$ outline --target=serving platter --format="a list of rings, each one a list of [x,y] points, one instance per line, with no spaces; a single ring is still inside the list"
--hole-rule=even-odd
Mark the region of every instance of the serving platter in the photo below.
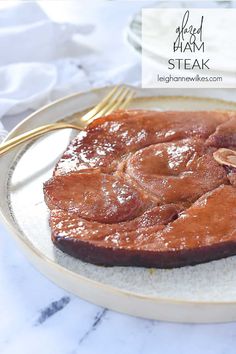
[[[236,320],[236,257],[232,257],[191,267],[168,270],[139,268],[135,267],[103,267],[85,263],[69,256],[54,247],[50,239],[50,230],[48,224],[48,211],[43,199],[42,185],[50,177],[55,164],[76,132],[71,130],[64,130],[52,133],[28,144],[23,145],[0,158],[1,181],[0,186],[0,211],[2,220],[27,256],[37,269],[54,282],[65,289],[89,301],[114,310],[132,315],[153,319],[184,322],[213,322],[232,321]],[[106,87],[99,89],[74,95],[64,98],[49,105],[34,113],[18,125],[8,136],[6,140],[26,131],[41,125],[61,120],[80,123],[80,116],[99,101],[112,87]],[[137,95],[128,108],[137,108],[163,110],[236,110],[236,103],[215,99],[196,97],[166,96],[170,93],[166,91],[135,89]]]

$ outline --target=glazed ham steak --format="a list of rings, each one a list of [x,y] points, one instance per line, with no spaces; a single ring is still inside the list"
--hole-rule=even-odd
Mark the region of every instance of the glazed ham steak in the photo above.
[[[219,111],[177,112],[164,112],[133,110],[117,111],[116,113],[95,120],[71,142],[55,168],[53,177],[44,184],[45,200],[50,210],[50,222],[53,244],[66,253],[87,262],[107,266],[135,266],[169,268],[202,263],[236,254],[236,167],[230,163],[236,154],[236,113]]]

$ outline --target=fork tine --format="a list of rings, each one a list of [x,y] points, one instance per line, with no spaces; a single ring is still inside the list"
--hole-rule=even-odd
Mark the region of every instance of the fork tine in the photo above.
[[[116,106],[117,101],[122,101],[129,91],[131,89],[124,87],[126,86],[122,86],[118,92],[114,95],[113,96],[108,104],[104,106],[104,108],[97,112],[98,113],[93,116],[93,119],[95,119],[101,116],[106,114],[106,113],[111,110],[111,111],[115,110],[113,108],[115,104]]]
[[[130,91],[129,96],[128,94],[126,98],[120,106],[119,108],[121,109],[126,108],[131,101],[134,97],[135,96],[135,92],[134,91]]]
[[[111,112],[121,108],[125,108],[134,96],[135,94],[132,90],[128,89],[127,90],[114,104],[109,110],[108,108],[105,114],[110,114]]]
[[[104,107],[109,101],[112,97],[114,95],[115,95],[120,88],[119,84],[118,86],[115,86],[104,98],[104,99],[91,110],[87,113],[80,119],[85,122],[86,122],[92,118],[96,114],[101,110],[104,108]]]

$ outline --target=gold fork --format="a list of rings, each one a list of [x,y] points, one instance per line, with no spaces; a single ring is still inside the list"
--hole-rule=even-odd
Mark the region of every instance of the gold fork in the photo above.
[[[115,110],[125,108],[130,102],[136,93],[131,89],[124,86],[115,86],[101,102],[99,103],[82,117],[79,119],[83,122],[88,123],[94,119],[109,114]],[[0,155],[1,155],[21,144],[28,141],[52,131],[60,129],[71,128],[69,129],[83,130],[84,128],[78,125],[61,122],[42,126],[29,131],[11,139],[4,143],[0,144]]]

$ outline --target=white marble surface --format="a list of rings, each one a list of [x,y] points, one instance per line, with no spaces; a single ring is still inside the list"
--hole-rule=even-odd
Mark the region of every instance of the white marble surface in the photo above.
[[[4,227],[0,223],[0,312],[1,316],[0,327],[0,354],[102,354],[107,353],[138,354],[146,353],[187,354],[191,353],[218,354],[234,354],[236,343],[236,323],[211,325],[174,324],[140,319],[116,313],[91,304],[72,295],[59,288],[44,277],[33,268],[21,252]],[[109,39],[105,35],[109,26],[118,29],[117,33],[122,33],[122,28],[137,5],[123,2],[115,4],[110,2],[105,5],[100,4],[93,7],[80,10],[80,16],[85,22],[88,18],[98,23],[98,30],[95,37],[89,38],[99,47],[104,41]],[[72,8],[70,2],[58,2],[58,11],[54,11],[55,1],[43,3],[45,9],[58,20],[66,20],[76,21],[78,17],[78,10],[81,6],[78,1]],[[8,128],[12,127],[22,116],[4,120]],[[116,47],[121,38],[113,35],[114,40],[111,44],[111,49]],[[125,63],[124,53],[126,49],[124,45],[119,51]],[[118,58],[114,54],[114,65]],[[107,21],[105,27],[103,21]]]

